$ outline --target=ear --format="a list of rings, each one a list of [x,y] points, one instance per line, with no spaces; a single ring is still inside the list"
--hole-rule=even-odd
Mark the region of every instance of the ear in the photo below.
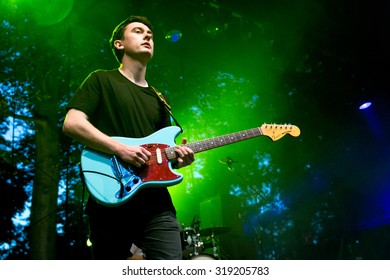
[[[115,40],[114,42],[114,46],[118,49],[123,49],[124,47],[121,40]]]

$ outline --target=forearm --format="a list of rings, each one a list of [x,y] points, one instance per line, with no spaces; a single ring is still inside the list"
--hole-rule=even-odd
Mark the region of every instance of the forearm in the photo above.
[[[151,153],[146,149],[141,146],[128,146],[103,133],[91,124],[88,119],[88,116],[82,112],[71,108],[66,116],[63,127],[63,132],[67,135],[71,137],[90,148],[109,154],[113,154],[118,156],[123,160],[139,167],[146,163],[150,159]]]
[[[80,143],[90,148],[109,154],[117,154],[119,149],[122,144],[107,135],[103,133],[91,124],[88,119],[86,115],[80,111],[70,110],[67,115],[64,122],[63,127],[63,132],[70,137],[74,139]]]

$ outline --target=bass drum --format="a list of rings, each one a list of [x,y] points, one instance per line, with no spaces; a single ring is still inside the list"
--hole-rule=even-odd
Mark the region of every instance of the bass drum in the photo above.
[[[192,255],[191,260],[217,260],[213,255],[205,254],[199,254],[195,256],[193,256]]]

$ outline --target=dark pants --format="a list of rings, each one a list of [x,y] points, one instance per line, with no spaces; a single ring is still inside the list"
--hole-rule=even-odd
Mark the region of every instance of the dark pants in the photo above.
[[[119,219],[115,217],[107,219],[95,216],[89,217],[91,234],[90,239],[92,243],[92,251],[94,259],[126,259],[131,256],[130,249],[133,243],[143,251],[144,258],[150,260],[178,260],[182,259],[182,250],[179,224],[174,213],[170,212],[165,212],[147,218],[145,217],[141,218],[137,217],[137,213],[132,213],[133,217],[123,218]]]

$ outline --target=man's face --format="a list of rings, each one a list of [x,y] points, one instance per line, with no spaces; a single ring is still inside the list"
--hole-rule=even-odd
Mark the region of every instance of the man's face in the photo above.
[[[122,40],[116,40],[119,41],[116,46],[124,49],[125,54],[136,59],[149,60],[153,57],[154,51],[154,47],[153,34],[151,30],[145,24],[137,22],[133,22],[126,26]]]

